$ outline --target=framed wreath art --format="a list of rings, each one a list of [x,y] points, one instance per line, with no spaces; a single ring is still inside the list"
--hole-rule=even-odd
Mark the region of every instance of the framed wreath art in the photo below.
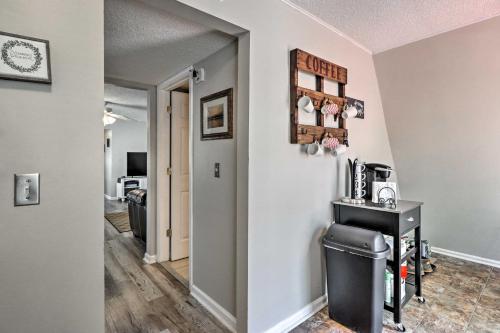
[[[49,41],[41,39],[1,32],[0,30],[0,79],[16,80],[32,82],[46,83],[51,84],[51,79]]]

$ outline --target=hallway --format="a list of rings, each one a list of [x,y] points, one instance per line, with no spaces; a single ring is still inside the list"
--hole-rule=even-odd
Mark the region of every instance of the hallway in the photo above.
[[[228,330],[211,315],[193,298],[189,294],[189,290],[172,276],[160,264],[147,265],[142,262],[144,251],[144,244],[127,233],[120,234],[109,222],[105,220],[105,243],[104,248],[105,270],[105,316],[107,333],[179,332],[228,332]],[[106,202],[106,211],[125,209],[127,205],[116,202],[110,203]]]

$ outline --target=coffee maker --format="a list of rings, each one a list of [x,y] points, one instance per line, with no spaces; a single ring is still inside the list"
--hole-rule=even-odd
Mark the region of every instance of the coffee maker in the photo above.
[[[372,199],[372,182],[386,182],[390,175],[393,170],[390,166],[382,164],[376,163],[365,163],[366,169],[366,193],[365,197],[368,201]]]

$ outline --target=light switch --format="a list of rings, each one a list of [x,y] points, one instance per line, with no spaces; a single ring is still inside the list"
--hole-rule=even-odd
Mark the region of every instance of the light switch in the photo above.
[[[35,205],[39,205],[39,179],[40,177],[38,173],[33,174],[15,174],[15,198],[14,202],[15,206]]]
[[[219,164],[218,162],[214,164],[214,177],[216,178],[220,178],[220,162]]]

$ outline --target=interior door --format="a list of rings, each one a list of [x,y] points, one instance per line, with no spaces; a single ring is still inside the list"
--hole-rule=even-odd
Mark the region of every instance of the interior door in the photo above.
[[[172,126],[171,133],[171,168],[172,172],[171,177],[171,260],[178,260],[189,256],[189,215],[190,211],[189,202],[189,95],[185,93],[173,91],[171,97],[171,122]]]

